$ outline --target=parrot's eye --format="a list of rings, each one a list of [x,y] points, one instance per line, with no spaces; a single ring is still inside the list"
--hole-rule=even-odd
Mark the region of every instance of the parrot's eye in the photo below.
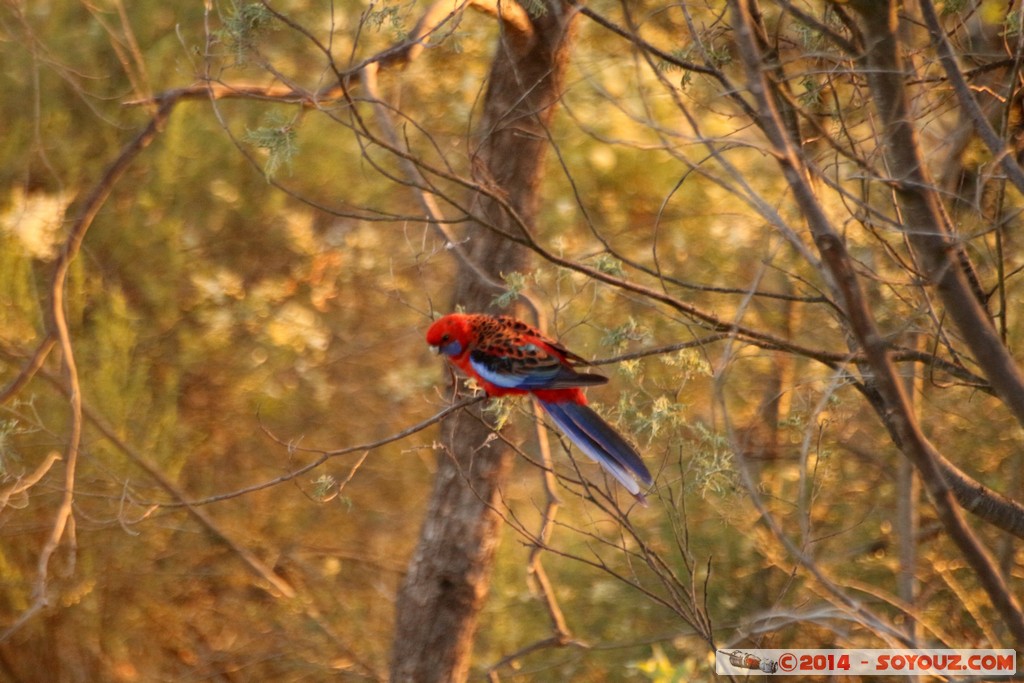
[[[441,343],[445,343],[449,341],[451,337],[450,334],[446,333],[441,337]]]

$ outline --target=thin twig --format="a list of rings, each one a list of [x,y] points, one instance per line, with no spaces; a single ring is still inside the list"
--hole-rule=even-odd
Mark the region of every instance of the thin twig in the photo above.
[[[318,467],[331,458],[342,456],[357,452],[370,451],[391,443],[402,440],[439,422],[449,415],[486,399],[483,394],[468,397],[449,406],[427,419],[400,431],[375,441],[331,450],[327,450],[299,447],[293,442],[282,439],[263,426],[263,431],[275,442],[291,451],[295,451],[321,454],[318,458],[308,464],[267,481],[225,493],[190,501],[160,503],[163,507],[202,506],[273,487],[292,480]]]

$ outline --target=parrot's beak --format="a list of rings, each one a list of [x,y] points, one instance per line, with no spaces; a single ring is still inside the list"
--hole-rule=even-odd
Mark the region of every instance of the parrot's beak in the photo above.
[[[429,347],[432,353],[436,355],[440,354],[440,347],[438,346],[430,345]]]

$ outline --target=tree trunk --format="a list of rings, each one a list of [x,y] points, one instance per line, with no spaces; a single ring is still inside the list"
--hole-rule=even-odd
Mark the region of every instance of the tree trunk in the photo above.
[[[487,593],[501,521],[493,506],[511,464],[512,452],[499,440],[488,441],[491,431],[477,409],[452,416],[442,427],[444,446],[424,524],[397,601],[391,669],[391,681],[464,681],[468,673],[477,618]],[[505,236],[517,237],[534,221],[547,138],[546,127],[559,97],[572,17],[564,6],[552,2],[544,13],[531,19],[532,33],[504,31],[493,63],[483,107],[479,147],[476,153],[477,182],[488,190],[472,198],[474,219],[464,235],[466,251],[476,268],[461,267],[452,302],[470,311],[492,310],[502,274],[523,270],[528,264],[528,251]]]

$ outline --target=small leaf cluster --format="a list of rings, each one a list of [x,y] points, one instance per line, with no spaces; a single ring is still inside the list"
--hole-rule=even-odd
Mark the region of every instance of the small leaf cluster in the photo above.
[[[234,3],[231,10],[223,19],[223,27],[217,33],[217,37],[234,53],[236,61],[240,64],[247,62],[250,53],[254,51],[260,38],[266,33],[277,28],[273,12],[265,5],[259,2],[243,3]]]
[[[283,165],[290,166],[298,150],[297,139],[297,127],[294,120],[272,115],[267,120],[266,125],[253,129],[247,129],[243,139],[248,143],[267,152],[267,160],[264,167],[264,173],[269,182]]]

